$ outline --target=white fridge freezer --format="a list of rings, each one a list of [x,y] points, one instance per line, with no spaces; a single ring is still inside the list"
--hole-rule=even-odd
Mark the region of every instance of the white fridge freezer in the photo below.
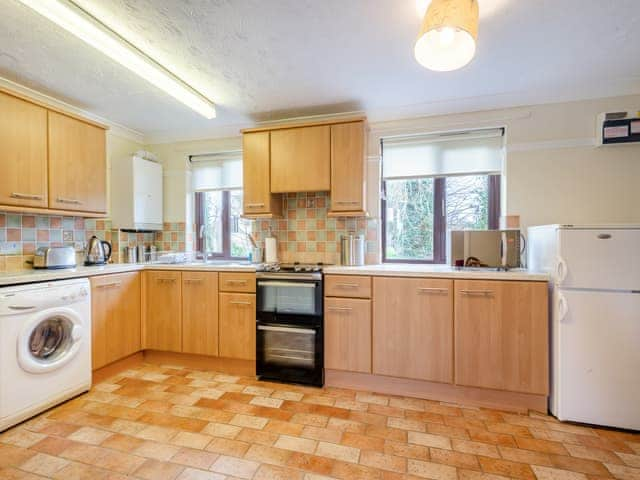
[[[551,275],[551,376],[550,411],[561,420],[640,430],[640,226],[589,226],[549,225],[529,228],[528,233],[528,266],[533,270],[546,272]]]

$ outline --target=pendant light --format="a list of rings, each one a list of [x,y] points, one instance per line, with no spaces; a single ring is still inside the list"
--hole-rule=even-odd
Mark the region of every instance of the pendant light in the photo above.
[[[479,12],[477,0],[432,0],[426,12],[414,50],[415,58],[422,66],[435,71],[451,71],[461,68],[469,63],[475,55]]]

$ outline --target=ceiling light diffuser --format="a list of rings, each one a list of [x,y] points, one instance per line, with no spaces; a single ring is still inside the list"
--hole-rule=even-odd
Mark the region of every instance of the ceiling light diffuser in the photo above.
[[[436,71],[451,71],[461,68],[469,63],[475,55],[478,26],[479,9],[477,0],[432,0],[425,14],[421,30],[415,45],[414,52],[416,60],[426,68]]]
[[[214,103],[209,100],[167,69],[149,57],[74,3],[68,0],[18,0],[74,35],[130,70],[139,76],[205,117],[211,119],[216,116]]]

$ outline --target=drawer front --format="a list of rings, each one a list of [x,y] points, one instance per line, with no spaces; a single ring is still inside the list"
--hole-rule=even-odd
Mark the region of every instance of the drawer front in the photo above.
[[[327,275],[325,278],[325,296],[336,297],[365,298],[371,298],[371,277],[367,276],[343,275]]]
[[[256,277],[254,273],[221,272],[219,275],[219,290],[223,292],[256,293]]]

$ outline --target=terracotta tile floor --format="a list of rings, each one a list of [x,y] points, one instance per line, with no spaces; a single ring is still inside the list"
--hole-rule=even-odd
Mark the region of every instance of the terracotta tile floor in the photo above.
[[[527,416],[428,401],[328,388],[322,390],[260,382],[253,379],[179,368],[143,365],[98,384],[88,393],[0,435],[0,479],[150,479],[209,480],[234,479],[287,479],[300,480],[345,479],[428,479],[497,480],[506,478],[555,480],[640,479],[640,435],[559,423],[553,418],[533,413]]]

